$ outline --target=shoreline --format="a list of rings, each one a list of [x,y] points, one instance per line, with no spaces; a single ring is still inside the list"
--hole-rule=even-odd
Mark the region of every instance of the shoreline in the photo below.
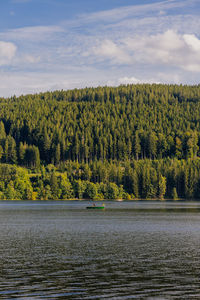
[[[111,201],[116,202],[164,202],[200,202],[200,199],[189,199],[185,198],[173,199],[129,199],[131,200],[123,199],[104,199],[100,200],[88,199],[81,199],[74,198],[70,199],[47,199],[49,200],[41,199],[37,199],[33,200],[29,199],[0,199],[0,203],[2,201],[17,201],[22,202],[31,201],[35,202],[39,201],[44,202],[51,201],[55,202],[60,201],[64,202],[67,201],[81,201],[104,202]]]

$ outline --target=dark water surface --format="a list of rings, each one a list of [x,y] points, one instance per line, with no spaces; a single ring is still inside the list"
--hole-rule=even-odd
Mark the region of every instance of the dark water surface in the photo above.
[[[190,202],[177,203],[143,202],[106,202],[106,211],[86,210],[87,202],[74,201],[60,202],[0,202],[0,299],[157,299],[200,299],[200,203]]]

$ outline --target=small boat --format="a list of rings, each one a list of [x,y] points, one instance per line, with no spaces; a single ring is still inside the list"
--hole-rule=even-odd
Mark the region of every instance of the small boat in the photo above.
[[[100,206],[93,205],[91,206],[86,207],[86,209],[96,209],[101,210],[105,209],[105,206],[104,205]]]

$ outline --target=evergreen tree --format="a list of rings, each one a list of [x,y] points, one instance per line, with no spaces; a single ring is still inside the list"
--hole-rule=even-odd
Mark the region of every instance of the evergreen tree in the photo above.
[[[56,172],[52,172],[51,176],[50,177],[50,186],[52,195],[54,200],[59,199],[59,190],[57,177],[55,173]]]
[[[166,178],[164,176],[160,175],[158,181],[158,196],[161,200],[163,199],[166,192]]]
[[[56,165],[58,165],[60,161],[61,156],[61,152],[60,143],[58,143],[56,147],[55,157],[55,161]]]

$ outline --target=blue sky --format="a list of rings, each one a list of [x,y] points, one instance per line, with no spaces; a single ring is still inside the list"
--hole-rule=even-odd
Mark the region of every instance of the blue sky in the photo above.
[[[87,86],[110,85],[115,86],[120,84],[150,82],[196,84],[200,82],[200,0],[192,0],[104,0],[2,0],[0,4],[0,96],[9,96],[50,90],[78,88]]]

